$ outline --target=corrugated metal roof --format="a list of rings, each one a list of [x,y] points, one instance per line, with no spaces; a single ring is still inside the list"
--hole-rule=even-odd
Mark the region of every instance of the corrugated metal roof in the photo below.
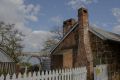
[[[9,58],[11,57],[7,55],[5,51],[0,48],[0,62],[13,62],[15,61],[11,58]]]
[[[103,30],[99,28],[94,27],[90,27],[90,31],[94,33],[98,36],[105,40],[111,40],[115,41],[120,42],[120,35],[118,34],[117,34]]]

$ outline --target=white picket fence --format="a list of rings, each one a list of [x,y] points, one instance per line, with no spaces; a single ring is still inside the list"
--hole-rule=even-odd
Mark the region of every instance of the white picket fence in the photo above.
[[[41,72],[27,73],[29,74],[25,73],[22,75],[23,74],[18,74],[18,76],[15,75],[17,74],[12,75],[12,76],[8,74],[5,78],[2,74],[1,78],[0,76],[0,80],[87,80],[87,71],[85,67],[81,67],[83,68],[79,68],[67,69],[53,70],[47,71],[43,71],[40,73]]]

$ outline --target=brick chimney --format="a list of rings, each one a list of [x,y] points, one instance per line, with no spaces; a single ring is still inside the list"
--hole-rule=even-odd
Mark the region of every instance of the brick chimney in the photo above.
[[[63,22],[63,35],[65,35],[73,26],[76,22],[75,19],[71,18],[72,19],[69,19]]]
[[[79,25],[83,27],[83,26],[86,27],[84,26],[88,27],[89,26],[88,17],[88,10],[85,8],[80,8],[78,11],[78,21]]]
[[[78,17],[79,31],[79,43],[78,52],[78,56],[76,66],[86,66],[87,68],[88,75],[87,80],[93,80],[93,61],[92,63],[93,60],[91,48],[90,41],[89,32],[88,28],[89,30],[89,25],[88,14],[88,10],[82,7],[82,9],[81,7],[78,11]]]

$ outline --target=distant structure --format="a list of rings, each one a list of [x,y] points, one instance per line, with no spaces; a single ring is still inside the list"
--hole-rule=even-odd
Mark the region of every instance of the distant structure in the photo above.
[[[11,74],[16,72],[16,64],[14,60],[8,55],[7,54],[4,50],[0,48],[0,74],[7,74],[7,73]]]
[[[28,63],[30,59],[34,58],[38,59],[39,63],[34,65],[38,65],[41,69],[39,70],[50,70],[50,63],[51,65],[50,55],[48,53],[40,52],[25,52],[23,53],[19,56],[24,56],[29,57],[27,60]]]
[[[88,10],[84,8],[80,8],[78,11],[78,21],[76,21],[73,19],[69,19],[65,21],[64,20],[63,27],[63,32],[64,36],[62,39],[51,52],[51,67],[52,69],[65,68],[70,68],[75,67],[86,66],[87,67],[88,75],[88,80],[93,80],[93,70],[96,65],[107,64],[108,66],[109,76],[112,76],[108,78],[110,79],[108,80],[115,80],[111,78],[114,76],[120,75],[120,35],[111,32],[105,31],[104,30],[94,27],[93,27],[89,25],[88,14]]]

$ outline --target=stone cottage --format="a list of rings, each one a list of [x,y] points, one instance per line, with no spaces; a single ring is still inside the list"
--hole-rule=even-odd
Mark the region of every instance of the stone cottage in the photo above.
[[[65,68],[70,68],[75,67],[86,66],[87,67],[88,75],[88,80],[93,80],[93,68],[97,65],[103,64],[107,64],[108,65],[109,77],[110,75],[109,80],[116,80],[112,77],[115,76],[120,75],[120,35],[111,32],[105,31],[104,30],[94,27],[93,27],[89,25],[88,14],[88,10],[84,8],[80,8],[78,11],[78,21],[77,21],[73,19],[69,19],[65,21],[64,20],[63,27],[63,35],[64,35],[62,39],[51,52],[51,67],[52,69]]]

